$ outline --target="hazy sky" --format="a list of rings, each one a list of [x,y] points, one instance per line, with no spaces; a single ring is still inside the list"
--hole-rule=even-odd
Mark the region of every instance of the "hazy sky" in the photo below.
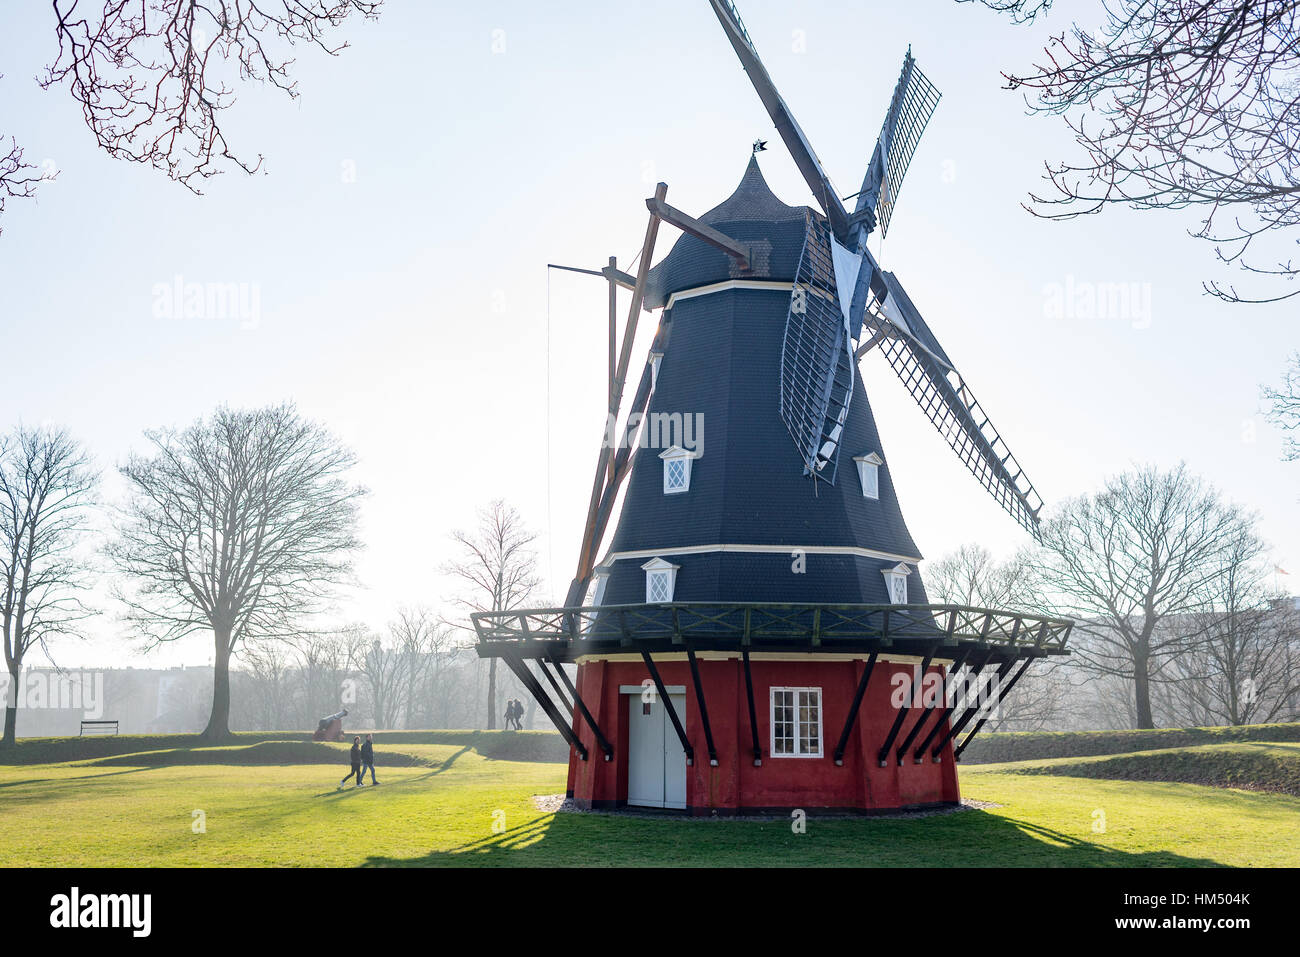
[[[0,423],[60,422],[86,441],[106,473],[106,500],[122,492],[113,470],[149,426],[188,423],[223,402],[249,406],[291,399],[357,449],[367,487],[359,591],[346,597],[339,617],[383,626],[399,603],[440,605],[453,586],[438,570],[451,553],[448,533],[496,495],[512,501],[539,532],[541,568],[559,598],[572,574],[603,419],[605,284],[545,270],[549,261],[597,268],[613,253],[626,265],[639,248],[654,182],[668,182],[668,202],[696,216],[727,197],[741,176],[755,137],[772,140],[761,162],[770,185],[788,203],[812,202],[705,0],[664,0],[653,4],[389,3],[379,21],[345,27],[351,47],[337,58],[299,49],[300,99],[245,86],[225,128],[234,150],[265,155],[264,175],[224,174],[198,198],[157,173],[100,154],[66,90],[41,91],[32,80],[56,52],[48,4],[7,11],[0,40],[0,131],[60,171],[34,201],[9,201],[0,238],[0,311],[5,331]],[[1037,221],[1019,207],[1047,160],[1071,147],[1059,120],[1027,116],[1019,95],[1002,90],[999,71],[1026,67],[1060,14],[1031,29],[952,0],[858,3],[744,1],[741,13],[767,66],[843,195],[857,190],[907,44],[944,96],[906,178],[888,240],[871,247],[896,272],[1048,503],[1095,489],[1105,476],[1142,461],[1170,467],[1181,459],[1259,515],[1280,564],[1300,576],[1300,466],[1280,463],[1281,436],[1263,418],[1258,387],[1281,376],[1300,303],[1231,307],[1201,294],[1201,279],[1225,275],[1208,245],[1187,237],[1190,215],[1115,211],[1066,224]],[[862,371],[907,522],[930,559],[970,540],[1006,553],[1027,540],[949,451],[879,356],[869,357]],[[106,602],[90,643],[58,649],[66,663],[207,662],[206,638],[140,659]],[[249,298],[243,319],[169,317],[161,291],[178,283],[235,284]],[[1083,299],[1107,283],[1135,293],[1118,316]],[[656,258],[665,255],[677,231],[664,227]]]

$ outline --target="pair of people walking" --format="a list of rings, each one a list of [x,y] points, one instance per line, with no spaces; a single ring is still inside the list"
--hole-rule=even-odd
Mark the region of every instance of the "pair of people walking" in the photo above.
[[[366,734],[366,741],[362,743],[360,736],[354,736],[353,744],[350,752],[351,770],[340,782],[338,786],[341,790],[355,775],[356,781],[355,787],[362,787],[365,771],[369,769],[372,785],[378,785],[374,770],[373,747],[373,734]]]
[[[510,699],[507,704],[505,715],[506,724],[505,730],[522,730],[521,718],[524,712],[524,708],[521,701],[517,699]]]

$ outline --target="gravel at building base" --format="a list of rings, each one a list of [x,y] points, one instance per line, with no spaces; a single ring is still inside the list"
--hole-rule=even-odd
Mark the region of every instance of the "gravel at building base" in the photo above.
[[[547,813],[569,813],[684,821],[729,821],[738,822],[787,821],[790,815],[760,814],[734,814],[688,815],[669,810],[626,808],[610,810],[589,810],[578,807],[572,799],[561,794],[533,795],[534,806],[540,811]],[[842,813],[814,813],[809,815],[819,820],[838,819],[851,819],[858,820],[869,817],[892,819],[909,819],[952,814],[964,811],[1000,808],[1000,804],[963,798],[958,806],[891,811],[868,814]]]

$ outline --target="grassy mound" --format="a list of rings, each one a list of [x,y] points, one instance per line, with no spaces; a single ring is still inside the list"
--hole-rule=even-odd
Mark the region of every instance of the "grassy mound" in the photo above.
[[[1253,742],[1300,742],[1300,722],[1226,727],[1074,732],[1030,732],[981,734],[962,755],[962,764],[978,764],[1117,754],[1205,745]]]
[[[14,748],[0,750],[0,765],[28,766],[72,762],[93,762],[106,765],[148,767],[171,765],[224,764],[276,765],[345,763],[350,743],[330,744],[311,741],[311,734],[296,732],[239,732],[217,747],[200,741],[197,735],[133,735],[20,739]],[[376,731],[376,766],[407,767],[428,766],[432,760],[420,747],[449,746],[470,749],[487,758],[513,761],[566,762],[569,748],[557,732],[457,731]]]
[[[1039,774],[1098,779],[1184,783],[1278,793],[1300,796],[1300,744],[1245,743],[1208,745],[1189,748],[1172,748],[1096,758],[1081,758],[1011,765],[999,770],[1019,774]]]

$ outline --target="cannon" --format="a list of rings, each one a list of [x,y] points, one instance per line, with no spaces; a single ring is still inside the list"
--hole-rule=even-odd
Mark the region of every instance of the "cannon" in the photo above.
[[[318,726],[313,735],[313,741],[339,741],[343,740],[342,719],[348,715],[348,711],[344,709],[337,713],[319,719]]]

